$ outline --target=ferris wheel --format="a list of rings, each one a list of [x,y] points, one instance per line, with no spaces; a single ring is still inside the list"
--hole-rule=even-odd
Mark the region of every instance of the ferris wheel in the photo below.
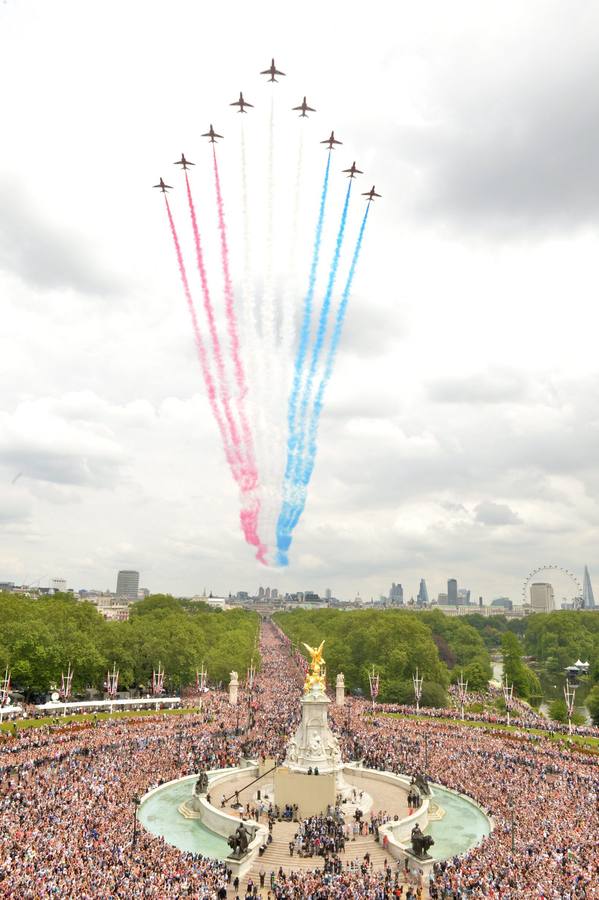
[[[522,589],[522,603],[526,605],[529,601],[529,592],[530,586],[543,572],[548,576],[544,579],[551,583],[551,574],[554,578],[557,576],[565,583],[567,592],[570,596],[564,595],[562,599],[573,604],[573,608],[578,609],[582,608],[583,596],[583,589],[576,575],[564,567],[559,565],[549,564],[534,569],[529,573],[524,581]]]

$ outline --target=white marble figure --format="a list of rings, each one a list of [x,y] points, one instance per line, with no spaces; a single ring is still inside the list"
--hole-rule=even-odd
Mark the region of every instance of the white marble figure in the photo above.
[[[238,689],[239,685],[238,680],[238,673],[235,671],[231,671],[230,675],[229,690],[229,705],[236,706],[238,701]]]
[[[336,678],[336,706],[344,706],[345,698],[345,690],[344,675],[341,671]]]

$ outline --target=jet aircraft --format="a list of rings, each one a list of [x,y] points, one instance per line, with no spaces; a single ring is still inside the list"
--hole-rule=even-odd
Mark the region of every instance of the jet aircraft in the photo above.
[[[240,100],[230,103],[231,106],[239,106],[238,112],[242,113],[246,113],[245,106],[253,108],[253,104],[250,103],[244,100],[242,92],[240,92],[239,99]]]
[[[337,144],[341,144],[343,143],[335,139],[334,135],[334,131],[332,131],[331,134],[330,138],[325,140],[321,141],[321,144],[328,144],[329,146],[328,150],[330,150],[334,149],[334,145]]]
[[[302,103],[297,107],[292,108],[293,111],[300,111],[300,117],[307,117],[307,113],[308,111],[312,112],[316,111],[316,110],[308,106],[306,101],[306,97],[304,96]]]
[[[183,153],[181,155],[181,159],[175,162],[174,164],[182,167],[183,170],[187,170],[185,169],[196,164],[186,159]]]
[[[269,81],[275,82],[278,80],[274,77],[277,75],[285,76],[286,74],[276,68],[274,58],[273,58],[271,62],[271,66],[266,70],[263,71],[259,74],[270,75]]]
[[[379,197],[383,196],[375,192],[375,188],[374,184],[370,191],[366,192],[365,191],[362,195],[367,197],[368,198],[368,202],[371,202],[375,197]]]
[[[362,170],[357,169],[355,161],[354,161],[349,169],[342,170],[343,173],[349,173],[347,178],[354,178],[356,174],[363,174]]]
[[[162,176],[159,181],[159,184],[153,186],[153,188],[158,188],[162,191],[160,192],[166,193],[168,189],[172,189],[172,186],[170,186],[164,183]]]
[[[215,132],[211,123],[210,127],[209,132],[201,135],[201,136],[209,138],[209,142],[216,143],[215,138],[223,138],[223,136]]]

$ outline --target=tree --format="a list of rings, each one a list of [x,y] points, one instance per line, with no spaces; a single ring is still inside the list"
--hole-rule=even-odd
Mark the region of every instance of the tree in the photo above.
[[[595,685],[588,694],[586,698],[586,704],[594,724],[599,726],[599,685]]]

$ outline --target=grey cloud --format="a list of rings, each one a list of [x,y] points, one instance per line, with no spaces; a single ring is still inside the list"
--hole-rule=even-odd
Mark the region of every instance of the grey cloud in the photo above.
[[[401,154],[411,159],[420,170],[421,192],[414,202],[422,215],[436,214],[472,228],[521,233],[530,229],[548,232],[589,225],[596,228],[599,209],[599,123],[594,113],[599,103],[599,47],[580,36],[580,42],[570,33],[563,42],[555,37],[541,46],[532,44],[531,54],[522,64],[515,55],[508,70],[504,60],[486,60],[479,70],[475,98],[458,96],[446,120],[419,129],[403,130],[396,136],[402,147]],[[487,72],[494,72],[487,84]],[[592,28],[597,35],[597,21]],[[440,102],[445,107],[447,98]]]
[[[121,460],[111,454],[103,455],[100,451],[97,455],[92,452],[79,452],[75,450],[40,447],[18,441],[0,447],[0,461],[5,464],[20,467],[29,479],[45,481],[68,485],[105,487],[112,486],[118,478]]]
[[[374,304],[369,297],[357,295],[352,297],[344,327],[342,349],[343,354],[352,353],[359,357],[379,356],[398,346],[401,340],[405,335],[405,327],[401,320],[401,310],[393,309],[392,315],[388,310]]]
[[[492,501],[483,501],[475,507],[475,517],[476,521],[484,525],[499,526],[505,525],[520,524],[521,520],[517,514],[506,504],[496,503]]]
[[[444,403],[458,403],[491,404],[509,402],[522,402],[527,398],[528,390],[523,374],[508,371],[500,372],[495,371],[455,377],[450,377],[436,380],[429,383],[428,388],[429,398],[435,402]]]
[[[30,199],[20,189],[6,182],[0,184],[2,203],[0,210],[0,267],[34,288],[51,289],[69,289],[92,295],[109,295],[118,292],[121,287],[120,283],[102,268],[93,249],[80,234],[60,226],[54,225],[35,209]]]

